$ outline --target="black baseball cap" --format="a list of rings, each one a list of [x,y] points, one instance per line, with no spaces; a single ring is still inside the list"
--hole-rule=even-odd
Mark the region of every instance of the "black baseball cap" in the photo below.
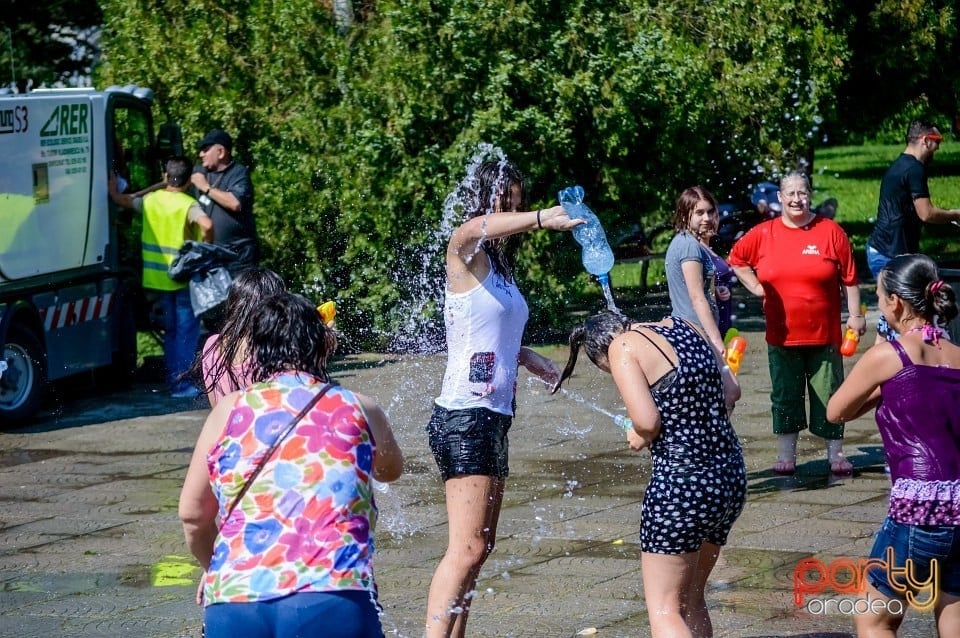
[[[197,149],[201,150],[210,146],[217,144],[224,146],[228,151],[232,151],[232,147],[233,143],[230,135],[224,131],[219,129],[213,129],[208,132],[200,142]]]

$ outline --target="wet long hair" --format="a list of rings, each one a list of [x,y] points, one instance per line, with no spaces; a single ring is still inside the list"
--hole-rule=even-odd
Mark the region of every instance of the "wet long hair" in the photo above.
[[[609,311],[604,312],[588,317],[584,322],[573,329],[568,340],[570,352],[567,363],[552,393],[556,393],[560,389],[562,382],[571,376],[575,367],[579,351],[582,346],[590,361],[599,367],[608,364],[608,356],[609,346],[616,337],[629,330],[635,321],[620,313]]]
[[[475,197],[470,198],[470,206],[464,210],[464,219],[467,220],[496,211],[508,211],[511,204],[511,191],[514,186],[518,186],[521,193],[521,211],[526,207],[526,194],[522,176],[518,169],[508,160],[486,161],[477,170],[475,176]],[[488,257],[495,272],[508,281],[513,281],[513,247],[511,242],[507,239],[494,241],[486,240],[482,241],[482,249]]]
[[[713,193],[702,186],[698,185],[685,189],[679,196],[676,202],[675,211],[672,218],[672,222],[675,232],[681,232],[689,229],[689,220],[692,213],[700,201],[706,201],[710,203],[715,210],[718,206],[718,202]]]
[[[324,381],[330,381],[325,366],[331,342],[327,335],[328,330],[314,304],[299,294],[281,293],[263,300],[258,311],[251,320],[249,331],[249,371],[252,382],[261,382],[280,372],[303,372]]]
[[[930,257],[920,254],[899,255],[887,263],[880,271],[878,278],[887,294],[895,294],[911,307],[918,316],[932,324],[943,327],[958,315],[958,310],[955,293],[951,286],[941,280],[936,264]]]
[[[192,372],[196,378],[202,378],[206,393],[212,392],[224,380],[228,382],[221,385],[228,386],[227,392],[238,389],[242,386],[235,365],[248,356],[247,337],[253,317],[259,312],[261,302],[265,299],[287,291],[283,278],[271,270],[260,267],[251,267],[240,272],[231,283],[225,305],[225,320],[218,337],[204,353],[203,357],[211,356],[214,363],[208,374],[208,378],[203,378],[202,358],[198,357],[194,363]]]

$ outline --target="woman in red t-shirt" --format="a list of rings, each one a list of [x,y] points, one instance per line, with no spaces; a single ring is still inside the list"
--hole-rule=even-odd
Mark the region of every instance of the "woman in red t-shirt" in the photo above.
[[[826,440],[831,474],[850,475],[853,468],[842,451],[843,423],[831,423],[826,417],[826,403],[843,381],[843,366],[839,349],[841,338],[841,289],[845,292],[848,314],[846,325],[862,336],[867,323],[860,313],[860,297],[852,247],[843,229],[833,221],[817,215],[810,210],[810,184],[805,174],[797,171],[785,175],[780,184],[781,216],[757,225],[734,245],[728,260],[744,288],[763,299],[771,383],[773,430],[778,436],[778,456],[772,470],[777,474],[788,475],[795,473],[798,433],[805,428]],[[809,423],[806,417],[805,394],[809,392]]]

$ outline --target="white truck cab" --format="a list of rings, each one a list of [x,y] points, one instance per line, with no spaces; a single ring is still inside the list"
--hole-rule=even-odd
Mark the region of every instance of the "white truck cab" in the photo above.
[[[161,158],[183,153],[179,127],[165,124],[159,138],[154,133],[151,109],[153,97],[151,90],[128,85],[100,91],[89,89],[36,90],[25,94],[0,94],[0,342],[2,349],[0,371],[0,426],[22,422],[40,408],[49,383],[75,374],[102,368],[119,378],[130,378],[136,366],[138,325],[146,325],[146,313],[140,292],[139,220],[110,203],[107,184],[112,172],[127,192],[134,192],[161,180]]]

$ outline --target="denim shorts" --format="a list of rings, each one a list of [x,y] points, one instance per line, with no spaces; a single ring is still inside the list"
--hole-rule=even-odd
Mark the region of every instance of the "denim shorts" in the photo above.
[[[266,601],[237,603],[218,603],[207,606],[204,613],[204,638],[235,638],[240,635],[249,638],[267,638],[278,636],[320,637],[334,635],[346,638],[382,638],[383,634],[379,617],[380,607],[371,591],[344,590],[327,592],[301,592]]]
[[[931,560],[937,560],[937,586],[930,594],[938,590],[954,596],[960,596],[960,527],[947,525],[931,526],[905,524],[894,521],[888,517],[877,534],[870,558],[888,561],[888,548],[892,548],[893,563],[900,571],[893,582],[905,585],[905,576],[902,571],[908,559],[912,560],[908,574],[921,588],[920,603],[926,600],[924,585],[931,577]],[[868,571],[868,582],[887,598],[904,599],[904,594],[895,590],[889,582],[889,564],[887,569],[873,568]]]
[[[504,478],[508,477],[508,432],[512,423],[512,417],[484,408],[474,408],[451,410],[436,405],[426,428],[430,446],[443,480],[462,475],[478,475]]]

